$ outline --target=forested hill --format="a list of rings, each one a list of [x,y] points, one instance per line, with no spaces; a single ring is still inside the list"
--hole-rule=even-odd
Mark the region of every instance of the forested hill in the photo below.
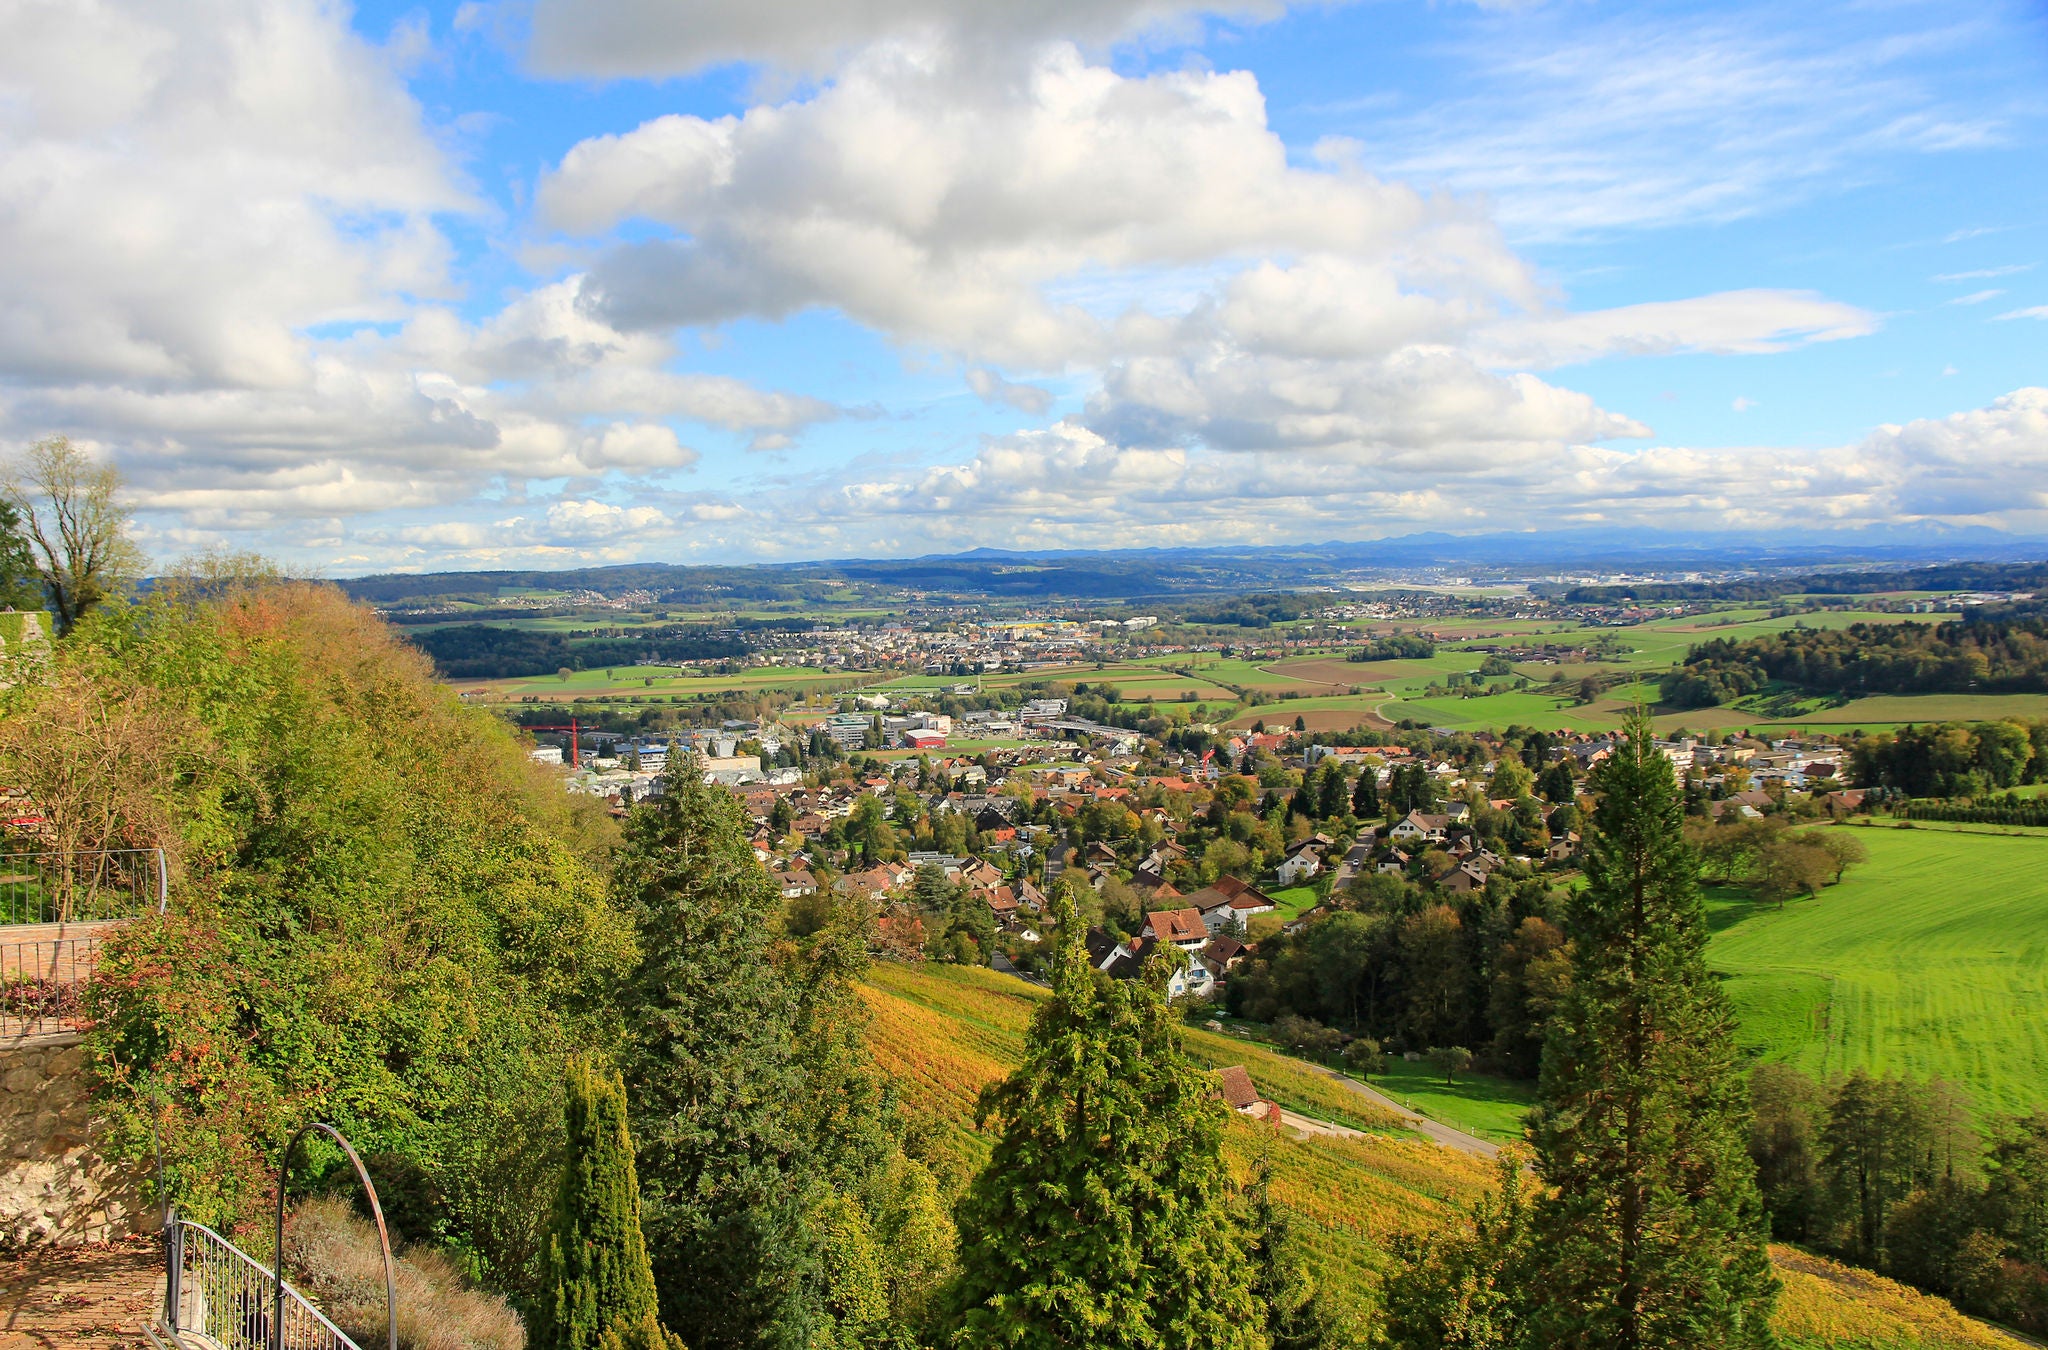
[[[1661,700],[1670,707],[1703,707],[1759,691],[1773,680],[1815,691],[1859,694],[1953,692],[2048,692],[2048,618],[2037,617],[1940,623],[1857,624],[1841,630],[1793,629],[1741,641],[1717,639],[1692,647],[1683,663],[1662,679]]]
[[[558,670],[741,657],[748,651],[743,642],[701,627],[674,626],[621,638],[587,640],[572,644],[564,635],[465,623],[407,635],[412,643],[430,655],[442,676],[453,679],[515,678],[551,674]]]

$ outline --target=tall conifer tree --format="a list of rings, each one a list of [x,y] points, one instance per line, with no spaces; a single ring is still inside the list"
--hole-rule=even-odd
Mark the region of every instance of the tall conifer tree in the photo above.
[[[1376,820],[1381,814],[1381,805],[1379,796],[1376,770],[1368,764],[1363,766],[1353,792],[1352,803],[1352,814],[1362,820]]]
[[[1533,1205],[1529,1329],[1535,1345],[1627,1350],[1740,1349],[1772,1344],[1769,1320],[1777,1288],[1766,1256],[1763,1212],[1746,1146],[1749,1112],[1745,1082],[1736,1067],[1730,1006],[1704,964],[1706,935],[1696,856],[1682,837],[1682,802],[1670,762],[1654,748],[1648,719],[1639,713],[1592,785],[1600,798],[1587,848],[1587,886],[1571,902],[1566,928],[1573,951],[1571,988],[1551,1018],[1532,1136],[1545,1193]]]
[[[752,853],[737,797],[705,784],[695,756],[672,754],[662,796],[634,810],[614,872],[614,893],[636,923],[642,960],[617,996],[626,1019],[624,1069],[631,1094],[649,1241],[663,1319],[696,1350],[739,1350],[806,1343],[804,1203],[809,1160],[794,1122],[803,1084],[792,1040],[800,996],[767,951],[781,896]]]
[[[1267,1350],[1265,1314],[1252,1293],[1251,1244],[1236,1216],[1220,1150],[1224,1111],[1212,1098],[1211,1079],[1185,1057],[1158,979],[1111,981],[1090,969],[1079,947],[1073,906],[1063,893],[1055,904],[1054,994],[1034,1015],[1024,1064],[1006,1080],[984,1090],[979,1112],[1002,1127],[991,1158],[958,1206],[962,1267],[956,1291],[959,1320],[952,1345],[959,1350],[1059,1350],[1079,1346],[1112,1350]]]
[[[555,1201],[535,1350],[602,1350],[608,1339],[627,1350],[682,1350],[659,1329],[654,1281],[641,1227],[640,1201],[622,1084],[616,1071],[599,1071],[583,1059],[571,1059],[565,1078],[566,1162]]]

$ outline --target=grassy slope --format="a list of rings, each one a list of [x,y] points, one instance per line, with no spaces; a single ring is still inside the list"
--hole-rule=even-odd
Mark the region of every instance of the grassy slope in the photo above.
[[[1439,1070],[1426,1062],[1412,1062],[1390,1057],[1383,1073],[1373,1076],[1373,1085],[1418,1112],[1482,1138],[1503,1143],[1522,1139],[1522,1118],[1535,1097],[1531,1084],[1486,1074],[1469,1072],[1448,1084]]]
[[[1858,1067],[1948,1078],[1968,1086],[1981,1110],[2011,1112],[2048,1100],[2048,916],[2048,839],[1882,828],[1857,831],[1872,860],[1818,897],[1772,910],[1742,899],[1716,897],[1710,962],[1727,976],[1745,1045],[1818,1074],[1838,1074]]]
[[[1491,1180],[1485,1164],[1406,1136],[1295,1139],[1234,1119],[1225,1140],[1232,1161],[1242,1170],[1261,1151],[1272,1160],[1275,1197],[1291,1208],[1324,1288],[1341,1297],[1369,1299],[1392,1235],[1442,1224]],[[980,1086],[1008,1072],[1022,1058],[1024,1030],[1042,992],[1013,978],[958,966],[877,964],[863,990],[874,1018],[870,1037],[879,1061],[896,1077],[908,1106],[934,1119],[959,1162],[976,1167],[987,1157],[988,1140],[973,1127],[973,1103]],[[1946,1302],[1786,1249],[1774,1249],[1787,1284],[1777,1323],[1788,1350],[1937,1347],[1941,1350],[1990,1350],[2015,1344],[1954,1313]],[[1189,1050],[1206,1065],[1243,1063],[1266,1094],[1310,1114],[1336,1087],[1318,1075],[1255,1046],[1197,1031],[1188,1033]]]

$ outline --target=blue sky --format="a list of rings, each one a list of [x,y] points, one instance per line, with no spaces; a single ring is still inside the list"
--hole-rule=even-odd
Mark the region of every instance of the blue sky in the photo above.
[[[339,7],[302,0],[209,0],[178,8],[111,0],[0,16],[0,250],[0,442],[64,432],[123,466],[152,553],[250,547],[328,572],[1306,539],[1594,525],[1791,530],[1971,526],[2048,535],[2048,9],[2040,4],[1645,5],[1408,3],[1191,5],[1171,0],[877,0],[860,8],[811,0],[586,0]]]

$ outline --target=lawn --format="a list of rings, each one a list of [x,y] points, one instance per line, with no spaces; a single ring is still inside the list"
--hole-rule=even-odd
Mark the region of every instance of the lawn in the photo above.
[[[1370,1080],[1374,1087],[1424,1115],[1493,1142],[1510,1142],[1523,1138],[1522,1117],[1534,1100],[1533,1084],[1469,1071],[1460,1075],[1454,1083],[1447,1083],[1439,1069],[1426,1062],[1411,1062],[1390,1055],[1385,1071]]]
[[[1857,831],[1872,859],[1818,897],[1771,909],[1727,893],[1710,897],[1710,965],[1725,976],[1745,1049],[1825,1077],[1857,1069],[1949,1078],[1967,1087],[1982,1113],[2021,1111],[2048,1100],[2048,838],[1868,827]]]
[[[1290,921],[1317,904],[1316,888],[1311,885],[1299,885],[1293,887],[1272,890],[1266,893],[1276,902],[1277,913],[1284,919]]]

